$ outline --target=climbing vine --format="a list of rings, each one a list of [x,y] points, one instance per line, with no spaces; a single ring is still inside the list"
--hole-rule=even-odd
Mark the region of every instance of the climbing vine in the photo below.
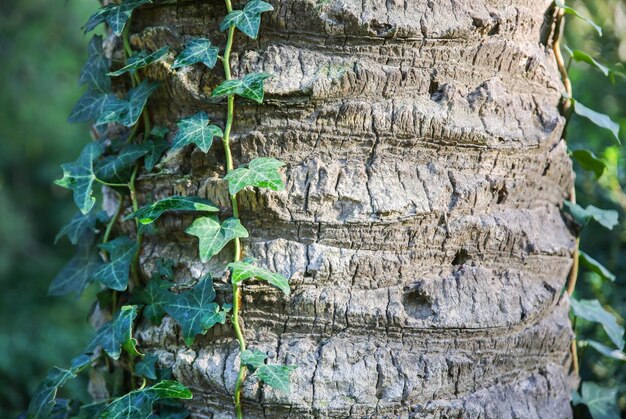
[[[626,362],[624,350],[624,328],[620,325],[612,309],[605,307],[597,300],[575,299],[574,294],[579,274],[579,267],[582,266],[605,281],[615,281],[616,276],[599,262],[580,249],[580,237],[575,242],[574,261],[566,286],[566,291],[569,296],[575,333],[577,321],[582,320],[599,323],[605,331],[611,346],[576,334],[571,345],[572,360],[574,372],[579,376],[579,348],[590,347],[607,357]],[[593,27],[599,36],[602,36],[602,28],[594,22],[560,0],[554,2],[556,18],[553,43],[553,50],[564,87],[561,111],[567,122],[574,116],[588,119],[598,127],[609,130],[611,140],[620,146],[619,125],[608,116],[592,110],[576,100],[569,77],[569,69],[573,61],[582,62],[592,66],[615,84],[617,73],[582,50],[571,49],[561,42],[565,16],[569,15],[582,19]],[[605,387],[591,381],[583,381],[578,391],[573,393],[571,402],[575,405],[585,404],[594,419],[607,418],[620,418],[620,413],[617,404],[617,389]],[[611,231],[618,223],[618,213],[613,210],[606,210],[590,205],[584,208],[576,203],[576,190],[573,186],[568,201],[564,201],[564,209],[571,217],[580,231],[591,221]],[[608,162],[586,149],[568,150],[571,157],[581,169],[591,172],[599,180],[605,172],[612,170]]]
[[[92,283],[100,285],[95,318],[105,318],[83,353],[72,360],[68,368],[53,367],[35,391],[27,412],[28,418],[45,418],[58,415],[64,416],[148,418],[152,415],[183,417],[189,415],[180,400],[193,398],[191,391],[173,378],[170,370],[161,367],[156,353],[143,353],[133,330],[142,318],[157,326],[168,315],[178,324],[184,344],[191,346],[196,338],[218,324],[231,324],[239,349],[239,365],[233,393],[234,409],[238,418],[243,417],[241,393],[247,374],[288,395],[290,391],[290,374],[296,366],[267,363],[268,355],[257,349],[247,347],[240,317],[242,284],[249,280],[264,281],[288,295],[290,290],[288,278],[255,265],[254,259],[244,258],[241,241],[249,236],[240,218],[237,193],[249,187],[283,190],[284,186],[280,170],[285,164],[271,157],[260,157],[236,168],[231,150],[236,98],[262,104],[264,96],[264,83],[271,75],[264,73],[251,73],[236,79],[231,74],[231,54],[237,30],[254,40],[258,36],[262,13],[274,10],[270,4],[260,0],[249,0],[241,10],[234,10],[230,0],[224,0],[225,16],[219,27],[227,35],[223,50],[207,38],[189,38],[182,51],[169,63],[172,53],[167,45],[153,51],[133,51],[129,35],[133,12],[152,0],[123,0],[105,6],[96,11],[84,26],[85,34],[104,24],[108,26],[117,49],[123,54],[123,62],[113,62],[104,51],[102,36],[93,35],[88,48],[88,58],[78,81],[88,87],[68,117],[70,122],[93,121],[96,139],[86,145],[75,162],[62,165],[63,177],[55,183],[71,190],[79,211],[57,236],[57,240],[67,236],[78,252],[53,280],[49,289],[51,295],[80,294]],[[191,212],[199,215],[184,232],[197,238],[199,259],[205,264],[229,245],[232,249],[231,261],[225,267],[233,292],[221,302],[217,301],[212,275],[208,273],[192,286],[177,285],[172,261],[159,260],[149,281],[141,276],[142,237],[153,228],[152,224],[166,212]],[[228,190],[230,208],[220,208],[207,198],[196,196],[170,196],[157,201],[140,205],[136,186],[142,174],[154,171],[163,155],[185,147],[195,147],[207,154],[216,138],[222,139],[225,164],[224,183]],[[202,111],[181,119],[171,136],[167,128],[153,126],[147,106],[148,99],[161,85],[146,78],[145,68],[161,60],[174,71],[193,65],[212,70],[221,61],[225,80],[213,89],[211,96],[225,105],[224,127],[212,123],[207,112]],[[82,405],[77,401],[58,398],[57,391],[88,367],[98,396],[92,404]],[[99,184],[117,205],[112,214],[96,210],[95,188]],[[134,228],[126,235],[120,224],[131,221]],[[119,86],[126,86],[128,92],[122,96]]]

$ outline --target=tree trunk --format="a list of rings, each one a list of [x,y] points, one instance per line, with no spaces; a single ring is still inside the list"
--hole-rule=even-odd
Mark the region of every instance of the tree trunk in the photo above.
[[[558,208],[572,186],[572,169],[561,134],[565,123],[557,110],[562,88],[551,47],[553,26],[551,0],[506,1],[502,0],[271,0],[276,10],[263,18],[260,37],[256,41],[239,34],[235,40],[234,77],[258,70],[271,73],[265,104],[258,106],[238,99],[234,131],[234,158],[239,165],[261,155],[287,161],[285,192],[243,191],[240,198],[242,221],[251,234],[244,242],[244,255],[256,257],[260,264],[292,278],[290,298],[264,285],[245,285],[242,316],[248,346],[268,352],[273,362],[299,365],[292,377],[293,392],[289,398],[249,378],[243,391],[245,417],[417,417],[558,418],[570,416],[569,347],[572,336],[566,300],[560,294],[572,262],[573,241]],[[229,325],[215,327],[189,348],[185,347],[173,322],[167,317],[159,328],[144,326],[141,337],[144,350],[154,351],[195,394],[188,406],[196,417],[232,417],[232,394],[238,367],[237,346]],[[135,48],[154,49],[166,45],[179,52],[188,36],[205,36],[222,45],[226,38],[217,28],[226,11],[221,1],[180,1],[176,4],[147,6],[135,14],[131,40]],[[141,203],[176,194],[200,195],[229,209],[220,144],[206,154],[191,148],[167,156],[157,174],[143,174],[139,183]],[[173,128],[178,119],[203,109],[223,126],[225,106],[210,99],[210,91],[224,78],[220,71],[194,66],[175,73],[163,62],[150,68],[148,76],[165,84],[148,104],[155,123]],[[142,253],[144,275],[148,277],[158,256],[176,260],[178,280],[185,282],[209,272],[222,275],[226,256],[204,265],[198,259],[196,238],[183,233],[192,216],[169,215],[158,223],[158,233],[146,238]],[[226,279],[217,279],[217,290],[227,291]]]

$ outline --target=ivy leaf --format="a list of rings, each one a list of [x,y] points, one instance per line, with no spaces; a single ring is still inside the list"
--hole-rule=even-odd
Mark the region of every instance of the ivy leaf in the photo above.
[[[95,125],[100,125],[108,123],[118,123],[131,128],[138,120],[143,110],[150,95],[159,87],[160,83],[152,83],[144,80],[136,87],[129,91],[126,99],[120,99],[112,95],[107,95],[102,107],[102,111]]]
[[[570,302],[573,312],[575,316],[593,322],[600,323],[611,340],[619,350],[624,350],[624,341],[623,337],[624,333],[624,329],[618,325],[617,321],[614,315],[605,310],[601,305],[598,300],[579,300],[571,299]]]
[[[214,137],[223,138],[223,131],[216,125],[209,124],[210,120],[206,112],[200,112],[192,116],[182,119],[177,123],[178,130],[173,140],[171,150],[179,149],[189,144],[195,144],[205,153],[208,151],[212,144]]]
[[[116,183],[125,183],[130,179],[132,168],[138,160],[147,154],[150,150],[143,144],[129,144],[121,149],[116,155],[108,156],[101,160],[95,169],[95,176],[100,180]]]
[[[141,51],[134,54],[127,58],[127,64],[119,70],[112,72],[110,72],[106,75],[113,76],[119,76],[124,74],[128,72],[134,72],[139,69],[146,67],[162,59],[169,51],[169,47],[165,46],[154,52],[149,54],[149,53],[145,51]]]
[[[236,238],[243,238],[248,237],[248,231],[242,226],[238,218],[227,218],[221,225],[218,216],[211,216],[203,217],[196,219],[190,227],[184,231],[188,234],[193,235],[199,238],[199,254],[202,262],[205,263],[212,257],[218,253],[232,240]]]
[[[236,95],[253,100],[259,104],[263,102],[264,96],[264,81],[272,75],[265,73],[252,73],[247,75],[242,79],[227,80],[223,82],[213,90],[212,95],[214,97],[220,97]]]
[[[84,122],[99,119],[103,112],[105,104],[108,96],[90,87],[85,94],[78,101],[73,108],[68,118],[68,122],[73,123]]]
[[[59,296],[68,294],[75,291],[78,297],[92,278],[95,271],[101,264],[99,256],[93,251],[91,246],[81,246],[76,254],[62,269],[55,277],[48,288],[48,294],[51,296]]]
[[[210,69],[214,67],[217,61],[219,52],[219,48],[212,46],[210,39],[200,38],[195,38],[190,40],[186,43],[185,48],[176,58],[171,68],[175,69],[191,65],[198,63],[202,63]]]
[[[235,10],[229,13],[224,19],[220,26],[220,31],[225,31],[234,25],[242,32],[253,39],[257,38],[259,30],[261,18],[261,13],[274,10],[271,4],[265,2],[260,0],[249,0],[246,4],[243,10]]]
[[[586,381],[581,384],[581,396],[576,393],[574,404],[579,404],[581,403],[586,404],[593,419],[618,419],[621,417],[619,408],[617,402],[617,394],[618,390],[615,388],[608,388],[602,387],[593,382]]]
[[[91,40],[88,47],[88,58],[86,63],[82,70],[79,79],[79,84],[85,84],[97,91],[104,93],[109,92],[111,85],[111,81],[107,74],[110,68],[111,62],[105,55],[102,46],[102,36],[94,35]]]
[[[89,353],[93,353],[96,348],[101,347],[113,360],[118,360],[121,354],[121,348],[123,348],[132,355],[141,356],[136,348],[137,342],[132,336],[132,331],[133,323],[137,315],[137,306],[123,306],[118,313],[113,321],[107,323],[99,329],[94,339],[91,341],[86,350]]]
[[[591,171],[595,174],[596,179],[600,178],[604,172],[607,167],[607,163],[603,160],[597,157],[595,154],[588,150],[583,149],[579,149],[571,152],[572,157],[582,168],[586,170]]]
[[[156,369],[156,364],[159,358],[154,354],[150,353],[145,355],[140,362],[135,365],[135,375],[153,380],[157,380]]]
[[[106,22],[111,28],[115,34],[119,37],[122,33],[127,22],[130,18],[134,9],[138,7],[151,2],[151,0],[126,0],[119,4],[113,3],[101,8],[90,17],[83,28],[86,34],[96,28],[100,24]]]
[[[617,277],[599,262],[584,252],[579,250],[579,260],[581,263],[583,265],[591,271],[599,275],[599,276],[612,282],[614,282]]]
[[[55,406],[55,400],[58,389],[62,387],[71,379],[75,378],[80,371],[90,364],[90,358],[85,355],[80,355],[72,360],[71,365],[67,370],[56,366],[50,369],[45,379],[39,385],[34,392],[28,407],[27,416],[30,419],[47,419],[51,417]]]
[[[564,206],[580,225],[584,226],[592,219],[607,229],[612,230],[618,223],[618,215],[617,211],[600,209],[592,205],[590,205],[585,208],[582,207],[569,201],[565,201]]]
[[[617,144],[621,146],[621,142],[619,137],[620,125],[612,120],[609,116],[598,112],[591,109],[585,106],[581,103],[574,99],[570,99],[574,107],[574,112],[580,116],[584,117],[588,119],[596,125],[603,128],[607,129],[611,131]]]
[[[276,191],[281,190],[285,187],[278,169],[286,164],[273,158],[265,157],[253,159],[247,167],[240,167],[230,172],[224,177],[228,182],[229,191],[231,195],[234,195],[246,187],[251,186],[270,189]]]
[[[67,236],[70,241],[74,246],[80,243],[88,244],[92,242],[95,236],[95,229],[97,217],[95,211],[92,209],[89,213],[85,214],[81,212],[77,213],[71,220],[69,223],[63,226],[55,238],[55,245],[63,236]]]
[[[290,373],[298,367],[294,365],[260,365],[255,373],[260,380],[277,390],[282,392],[287,395],[291,394],[290,379]]]
[[[224,324],[226,319],[226,310],[220,310],[219,305],[214,302],[215,296],[215,292],[211,276],[207,273],[192,290],[170,295],[170,299],[165,307],[165,311],[180,325],[184,340],[187,346],[191,346],[195,340],[195,336],[199,334],[205,334],[208,329],[219,323]]]
[[[93,168],[94,162],[101,156],[104,151],[103,146],[97,142],[90,142],[82,151],[78,159],[74,162],[61,165],[63,172],[63,178],[55,181],[55,184],[73,190],[74,201],[83,214],[89,213],[93,207],[96,199],[92,196],[93,192],[93,183],[95,179]]]
[[[174,261],[170,259],[166,260],[162,258],[158,258],[156,264],[157,272],[152,276],[159,278],[169,280],[174,280],[174,274],[173,269],[174,265]]]
[[[618,350],[609,347],[599,342],[594,341],[590,340],[585,342],[583,342],[592,347],[601,354],[607,357],[617,360],[621,361],[626,362],[626,354]]]
[[[571,50],[567,49],[572,59],[579,62],[584,62],[588,64],[602,72],[606,76],[612,78],[611,75],[612,71],[607,67],[603,65],[596,60],[588,54],[580,50]]]
[[[127,216],[125,220],[133,218],[137,218],[141,224],[150,224],[160,217],[163,213],[171,211],[192,211],[219,212],[219,207],[215,206],[211,201],[198,197],[172,196],[158,201],[143,207]]]
[[[165,307],[169,300],[169,292],[167,291],[170,285],[163,281],[153,277],[139,295],[142,302],[146,305],[143,312],[145,316],[152,324],[156,325],[160,324],[165,314]]]
[[[136,242],[131,240],[128,237],[124,236],[100,245],[98,246],[109,253],[110,262],[104,264],[94,272],[93,278],[112,290],[122,291],[127,290],[130,267],[133,259],[139,248]]]
[[[598,32],[599,36],[602,36],[602,28],[597,24],[589,18],[585,17],[580,14],[573,8],[565,5],[562,0],[555,0],[556,6],[563,9],[566,13],[574,16],[583,20],[588,23]]]
[[[144,419],[152,416],[153,404],[157,401],[163,399],[190,399],[193,397],[191,391],[182,384],[176,381],[165,380],[149,387],[133,391],[113,401],[98,413],[97,417],[103,419],[117,419],[121,418],[134,419]]]
[[[152,171],[163,155],[170,147],[169,143],[165,139],[161,138],[157,138],[153,140],[152,139],[143,144],[148,151],[145,157],[144,161],[145,167],[148,172]]]
[[[264,365],[265,361],[268,357],[264,352],[257,350],[251,350],[247,349],[241,353],[240,358],[242,364],[252,371]]]
[[[231,279],[233,284],[237,285],[247,279],[254,278],[265,281],[278,288],[286,295],[290,295],[290,289],[288,279],[281,275],[253,265],[244,261],[240,261],[236,262],[228,263],[227,267],[231,269],[232,273]]]

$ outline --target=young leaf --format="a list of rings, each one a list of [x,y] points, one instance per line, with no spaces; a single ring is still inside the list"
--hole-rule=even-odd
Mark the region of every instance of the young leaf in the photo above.
[[[580,50],[572,50],[571,55],[572,59],[579,62],[584,62],[588,64],[602,72],[605,76],[610,77],[611,71],[608,67],[604,66],[588,54]]]
[[[583,266],[584,266],[601,277],[612,282],[614,282],[617,277],[599,262],[593,258],[583,251],[579,250],[579,260]]]
[[[597,300],[579,300],[571,299],[570,302],[573,312],[575,316],[590,321],[600,323],[611,340],[619,350],[624,350],[624,341],[623,337],[625,329],[618,325],[617,321],[614,315],[605,310]]]
[[[191,65],[198,63],[202,63],[209,68],[213,68],[216,64],[219,52],[219,48],[212,46],[210,39],[200,38],[195,38],[190,40],[186,43],[185,48],[176,58],[171,68],[175,69]]]
[[[251,350],[247,349],[240,354],[241,363],[253,371],[258,368],[264,365],[265,361],[268,357],[264,352],[257,350]]]
[[[584,149],[581,149],[570,152],[572,157],[582,168],[586,170],[591,171],[595,174],[596,179],[600,178],[604,172],[607,167],[607,165],[605,161],[597,157],[595,154],[588,150]]]
[[[128,72],[134,72],[139,69],[143,68],[160,60],[169,52],[169,47],[165,46],[154,52],[149,54],[149,53],[145,51],[141,51],[134,54],[127,59],[127,64],[123,67],[116,71],[108,73],[109,76],[119,76]]]
[[[90,87],[74,106],[68,118],[68,122],[73,123],[84,122],[99,119],[104,111],[104,107],[107,100],[107,95]]]
[[[562,8],[566,13],[574,16],[583,20],[588,23],[598,32],[599,36],[602,36],[602,28],[597,24],[591,20],[591,19],[581,15],[573,8],[565,5],[562,0],[555,0],[556,6]]]
[[[102,111],[95,125],[100,125],[108,123],[118,123],[131,128],[138,120],[143,110],[150,95],[159,87],[160,83],[152,83],[145,80],[136,87],[129,91],[126,99],[120,99],[112,95],[107,95],[102,107]]]
[[[199,334],[204,334],[210,328],[219,323],[224,324],[226,317],[226,311],[220,310],[219,305],[214,302],[215,296],[215,292],[211,276],[208,273],[192,290],[183,292],[178,294],[171,294],[168,302],[165,306],[165,311],[180,325],[184,340],[187,346],[191,346],[195,340],[195,336]]]
[[[88,59],[80,75],[79,80],[79,84],[87,84],[90,88],[103,93],[110,91],[111,81],[107,74],[110,68],[111,62],[105,55],[102,46],[102,36],[94,35],[91,40],[88,47]]]
[[[617,123],[611,120],[609,116],[595,111],[585,106],[579,102],[573,99],[571,99],[574,106],[574,112],[579,115],[588,119],[596,125],[602,128],[607,129],[611,131],[617,144],[621,146],[621,142],[619,137],[620,125]]]
[[[169,143],[163,138],[156,138],[147,141],[144,145],[148,151],[145,157],[144,161],[145,167],[148,172],[151,172],[159,161],[166,150],[168,150],[170,147]]]
[[[220,26],[220,30],[225,31],[234,25],[242,32],[253,39],[257,38],[259,30],[261,18],[261,13],[274,10],[271,4],[265,2],[260,0],[249,0],[246,4],[243,10],[235,10],[229,13],[224,19]]]
[[[74,246],[80,243],[85,244],[90,244],[93,240],[95,236],[95,229],[97,217],[95,211],[92,209],[89,213],[85,214],[81,212],[77,213],[71,220],[69,223],[63,226],[55,238],[55,245],[63,236],[67,236],[70,241]]]
[[[218,253],[232,240],[236,238],[243,238],[248,237],[248,233],[237,218],[229,218],[220,224],[218,216],[211,216],[203,217],[196,219],[190,227],[185,230],[185,233],[199,237],[199,253],[201,261],[205,263],[212,257]]]
[[[63,172],[63,178],[55,181],[57,185],[73,190],[74,201],[83,214],[89,213],[95,204],[95,199],[92,195],[93,191],[93,183],[95,179],[93,170],[94,162],[101,156],[104,151],[103,146],[97,142],[90,142],[82,151],[78,159],[74,162],[61,165]]]
[[[127,290],[130,266],[134,257],[138,250],[137,242],[130,240],[127,236],[119,237],[112,241],[99,245],[99,247],[109,253],[110,262],[104,264],[95,271],[93,277],[98,281],[107,287],[114,290],[121,291]]]
[[[208,151],[212,144],[214,137],[223,138],[223,131],[216,125],[209,124],[210,120],[206,112],[200,112],[192,116],[182,119],[177,123],[178,130],[173,140],[171,150],[179,149],[189,144],[195,144],[205,153]]]
[[[83,28],[86,34],[96,28],[100,24],[106,22],[111,28],[115,34],[119,37],[122,33],[127,22],[130,18],[134,9],[148,3],[151,3],[151,0],[125,0],[119,4],[113,3],[101,8],[90,17]]]
[[[592,205],[590,205],[585,208],[565,200],[564,206],[580,225],[585,226],[592,219],[607,229],[612,230],[618,223],[618,215],[617,211],[600,209]]]
[[[125,219],[137,218],[141,224],[150,224],[160,217],[163,213],[171,211],[191,211],[214,212],[219,212],[219,207],[215,206],[211,201],[198,197],[173,196],[165,198],[141,208],[137,211],[128,215]]]
[[[220,97],[236,95],[253,100],[259,104],[263,102],[264,96],[264,81],[272,75],[265,73],[252,73],[245,76],[243,79],[227,80],[223,82],[213,90],[212,95],[214,97]]]
[[[284,189],[284,184],[278,169],[286,164],[276,159],[266,157],[263,157],[252,160],[247,167],[240,167],[230,172],[224,177],[228,182],[229,191],[232,196],[247,187],[251,186],[270,189],[276,191]]]
[[[610,358],[620,361],[626,362],[626,356],[623,352],[609,347],[599,342],[594,341],[590,339],[589,341],[583,342],[592,347],[597,351],[603,355]]]
[[[153,404],[157,401],[163,399],[191,399],[193,396],[189,389],[179,382],[173,381],[161,381],[161,382],[149,387],[133,391],[113,401],[98,413],[97,417],[103,419],[118,419],[122,418],[133,419],[142,419],[151,417],[153,410]]]
[[[137,161],[148,153],[149,149],[143,144],[129,144],[121,149],[117,154],[105,157],[95,166],[95,175],[97,179],[114,183],[126,183],[131,177],[132,168]]]
[[[244,261],[240,261],[236,262],[228,263],[227,267],[231,269],[232,273],[231,279],[233,284],[237,285],[249,278],[254,278],[265,281],[278,288],[286,295],[290,294],[288,279],[281,275],[253,265]]]
[[[159,358],[154,354],[150,353],[145,355],[140,362],[135,365],[135,375],[147,378],[153,380],[157,380],[156,369],[156,364]]]
[[[277,390],[282,392],[287,395],[291,394],[290,381],[290,373],[298,367],[294,365],[260,365],[255,373],[261,381]]]
[[[68,294],[74,292],[79,296],[92,278],[95,271],[101,264],[99,256],[93,251],[91,246],[81,246],[76,254],[62,269],[55,277],[48,288],[48,294],[51,296],[59,296]]]
[[[582,403],[587,405],[593,419],[618,419],[621,417],[619,408],[617,402],[617,388],[608,388],[602,387],[593,382],[586,381],[581,384],[581,395],[575,398],[574,404]]]
[[[144,316],[153,324],[156,325],[160,324],[165,314],[165,307],[169,301],[169,292],[167,291],[171,284],[169,284],[163,281],[153,277],[139,294],[141,302],[142,302],[146,305],[143,312]]]
[[[86,352],[93,353],[97,347],[101,347],[111,358],[117,360],[121,354],[121,348],[123,348],[132,355],[142,356],[136,349],[137,341],[132,337],[133,323],[137,315],[137,306],[123,306],[113,321],[107,323],[99,329],[95,337],[87,347]]]

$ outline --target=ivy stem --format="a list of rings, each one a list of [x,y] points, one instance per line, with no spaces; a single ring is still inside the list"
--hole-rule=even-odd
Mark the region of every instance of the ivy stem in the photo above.
[[[141,285],[139,275],[139,261],[143,236],[139,221],[135,220],[137,235],[136,240],[138,248],[134,256],[131,266],[131,273],[134,285],[138,287]],[[132,204],[133,212],[136,212],[139,208],[135,184],[139,166],[138,162],[134,167],[128,185],[130,192],[130,196]]]
[[[124,200],[123,196],[118,194],[118,204],[115,212],[108,223],[102,240],[102,245],[108,242],[113,227],[117,222],[120,216],[123,209]],[[112,314],[116,312],[118,299],[118,291],[114,290],[112,291],[111,310]]]

